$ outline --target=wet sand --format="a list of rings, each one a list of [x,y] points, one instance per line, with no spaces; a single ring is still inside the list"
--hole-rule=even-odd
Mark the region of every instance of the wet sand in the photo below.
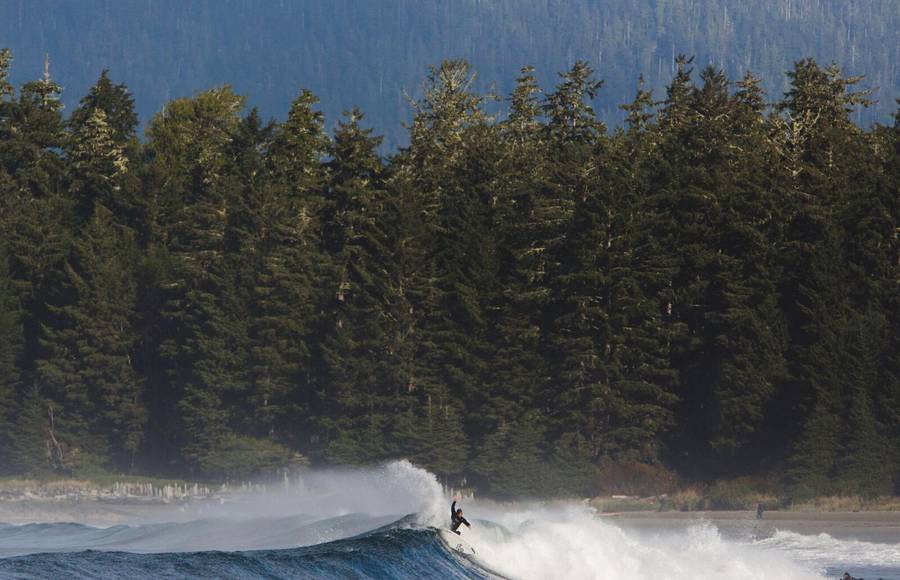
[[[755,511],[700,511],[696,512],[625,512],[600,515],[627,529],[647,531],[685,527],[697,522],[706,521],[716,526],[725,537],[769,537],[777,531],[789,531],[805,535],[827,534],[837,539],[897,544],[900,540],[900,512],[818,512],[766,511],[761,520],[757,520]]]

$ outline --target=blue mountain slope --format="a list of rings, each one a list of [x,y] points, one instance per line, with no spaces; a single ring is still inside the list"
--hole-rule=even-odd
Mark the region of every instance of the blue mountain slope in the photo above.
[[[106,67],[114,80],[127,83],[134,93],[144,122],[168,100],[219,84],[230,83],[266,116],[282,117],[300,88],[310,88],[320,97],[330,125],[348,107],[359,105],[391,146],[403,141],[401,122],[410,118],[405,94],[415,95],[428,66],[450,57],[468,58],[478,71],[481,88],[508,93],[521,65],[534,65],[545,88],[576,59],[588,59],[606,82],[596,110],[610,126],[622,119],[617,106],[631,100],[640,72],[658,93],[671,76],[673,58],[677,53],[696,54],[698,66],[717,63],[734,78],[749,70],[762,77],[774,100],[784,88],[783,72],[798,58],[811,56],[822,62],[836,61],[849,74],[864,74],[880,102],[855,119],[862,124],[889,121],[900,80],[900,9],[896,0],[585,0],[276,0],[116,0],[5,0],[0,3],[0,45],[14,49],[13,80],[19,83],[40,76],[45,52],[51,55],[53,75],[66,88],[65,103],[71,108]]]

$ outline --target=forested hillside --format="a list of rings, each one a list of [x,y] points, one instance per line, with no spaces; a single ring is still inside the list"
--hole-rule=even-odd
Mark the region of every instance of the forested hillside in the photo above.
[[[853,120],[862,126],[890,122],[896,90],[900,85],[900,12],[896,0],[368,0],[191,0],[81,0],[6,0],[0,4],[0,46],[10,47],[19,59],[12,78],[16,85],[41,75],[44,55],[49,53],[69,111],[105,68],[133,89],[140,118],[146,121],[171,100],[229,82],[259,108],[263,119],[282,115],[301,86],[322,97],[325,118],[334,120],[355,105],[366,111],[371,125],[386,138],[385,152],[407,142],[400,122],[411,120],[405,92],[420,99],[422,70],[446,58],[466,58],[479,73],[479,91],[494,85],[500,94],[509,94],[519,67],[533,65],[540,84],[553,86],[557,73],[580,59],[591,61],[604,81],[604,97],[593,104],[599,116],[608,126],[619,126],[624,118],[617,105],[632,98],[641,72],[648,86],[660,94],[672,78],[674,57],[679,53],[694,54],[699,68],[711,63],[737,79],[750,70],[762,78],[765,91],[778,97],[787,87],[783,73],[797,60],[811,56],[824,65],[835,62],[850,75],[865,74],[876,101],[870,109],[858,108]]]
[[[173,101],[148,122],[145,140],[136,138],[137,118],[129,89],[103,73],[68,116],[62,115],[59,86],[49,73],[16,89],[8,82],[12,55],[4,50],[0,57],[0,462],[4,473],[77,473],[97,468],[215,478],[244,477],[301,464],[360,464],[404,456],[442,476],[496,495],[600,492],[607,471],[672,468],[689,481],[771,472],[798,498],[821,493],[891,494],[900,478],[900,122],[864,131],[850,120],[868,98],[853,78],[809,60],[798,61],[787,74],[789,89],[771,108],[753,75],[735,79],[679,56],[674,78],[661,95],[640,89],[624,107],[625,127],[612,131],[599,120],[590,103],[605,98],[597,75],[581,60],[562,73],[556,86],[540,86],[530,68],[522,69],[512,92],[498,104],[476,90],[466,62],[450,60],[431,70],[413,110],[407,146],[386,160],[360,111],[352,110],[328,133],[315,95],[299,91],[282,123],[268,123],[227,85]]]

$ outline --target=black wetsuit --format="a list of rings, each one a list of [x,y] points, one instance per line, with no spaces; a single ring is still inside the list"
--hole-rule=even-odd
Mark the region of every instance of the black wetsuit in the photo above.
[[[459,535],[458,529],[460,525],[465,524],[466,526],[470,526],[469,522],[463,517],[457,515],[455,506],[456,502],[454,501],[451,506],[451,530]]]

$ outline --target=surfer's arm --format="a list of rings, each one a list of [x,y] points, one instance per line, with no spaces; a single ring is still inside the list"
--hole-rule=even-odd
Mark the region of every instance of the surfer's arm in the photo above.
[[[462,518],[462,523],[466,525],[467,527],[471,527],[470,523],[464,518]]]
[[[456,508],[455,510],[456,502],[455,500],[454,500],[451,505],[451,517],[454,517],[456,513]]]

